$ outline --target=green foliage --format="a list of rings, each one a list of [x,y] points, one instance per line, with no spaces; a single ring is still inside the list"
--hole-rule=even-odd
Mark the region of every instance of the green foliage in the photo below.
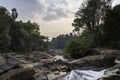
[[[25,22],[19,21],[15,21],[16,17],[17,19],[18,14],[16,9],[14,7],[12,10],[12,14],[9,14],[9,13],[6,8],[2,7],[0,7],[0,51],[4,52],[9,49],[13,51],[24,52],[28,52],[35,51],[44,50],[48,49],[48,38],[44,36],[40,35],[39,26],[37,23],[31,23],[31,21]]]
[[[120,49],[120,36],[119,38],[120,32],[120,5],[115,6],[112,10],[109,11],[106,17],[104,27],[103,25],[104,37],[103,42],[103,46],[106,46],[112,48],[116,48]]]
[[[55,38],[54,37],[50,43],[50,48],[55,49],[64,49],[67,42],[72,39],[76,37],[76,36],[71,33],[70,34],[62,35],[60,35]]]
[[[10,20],[11,18],[9,13],[6,8],[0,6],[0,51],[5,51],[5,53],[8,49],[8,45],[9,47],[11,40],[10,42],[11,38],[9,34],[10,22]]]
[[[39,29],[39,25],[36,23],[32,23],[29,21],[25,23],[26,22],[21,22],[21,21],[19,22],[14,22],[14,23],[11,28],[11,35],[12,39],[10,48],[14,51],[16,51],[28,52],[35,51],[44,50],[49,46],[47,45],[48,43],[44,41],[46,38],[46,37],[40,35]]]
[[[68,42],[65,49],[64,49],[66,54],[70,54],[72,58],[79,58],[85,56],[86,51],[88,51],[91,47],[91,42],[92,44],[91,40],[90,40],[86,38],[83,38],[79,39],[74,39]]]
[[[104,22],[104,20],[106,13],[106,11],[111,8],[111,0],[85,0],[84,3],[83,3],[81,8],[78,8],[80,9],[76,12],[75,17],[76,17],[73,22],[72,24],[74,28],[74,29],[73,31],[78,33],[79,36],[81,36],[80,31],[82,32],[86,31],[88,33],[93,37],[93,41],[96,46],[96,35],[97,37],[96,32],[98,34],[99,31],[99,34],[102,34],[100,26],[101,28],[101,24],[105,23]]]

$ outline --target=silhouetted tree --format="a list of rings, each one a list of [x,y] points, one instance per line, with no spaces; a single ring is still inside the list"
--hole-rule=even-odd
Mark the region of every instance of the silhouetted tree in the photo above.
[[[60,35],[55,38],[54,37],[50,43],[50,48],[55,49],[64,49],[67,42],[72,39],[76,37],[76,36],[71,33],[70,34],[62,35]]]
[[[90,37],[92,40],[93,38],[93,44],[96,45],[96,44],[95,40],[98,33],[100,34],[102,33],[100,27],[101,29],[100,25],[104,23],[104,19],[106,14],[106,11],[111,8],[111,0],[87,0],[82,4],[82,8],[78,8],[80,9],[76,12],[75,17],[76,17],[73,22],[72,25],[74,26],[74,30],[72,30],[78,32],[78,35],[80,35],[80,30],[84,31],[83,32],[85,31],[89,38]]]
[[[17,10],[18,9],[14,8],[12,10],[12,19],[14,19],[15,20],[18,16]]]
[[[119,38],[120,32],[120,5],[115,6],[112,10],[109,11],[106,17],[104,26],[103,27],[104,34],[103,45],[111,48],[116,48],[120,49],[120,36]]]
[[[10,24],[10,20],[11,18],[9,13],[7,9],[1,6],[0,7],[0,51],[7,51],[8,47],[9,46],[11,41],[10,42],[11,38],[9,34]]]
[[[48,49],[48,38],[40,34],[39,25],[36,23],[32,23],[31,21],[25,22],[21,21],[17,21],[15,20],[18,16],[17,10],[14,7],[12,10],[12,14],[9,13],[6,8],[2,7],[0,7],[0,51],[3,51],[4,52],[8,50],[9,49],[13,51],[26,52],[36,51],[37,49],[37,51],[44,50]]]

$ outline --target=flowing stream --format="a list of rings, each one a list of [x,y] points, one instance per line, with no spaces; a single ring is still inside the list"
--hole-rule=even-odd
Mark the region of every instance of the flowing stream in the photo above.
[[[68,74],[67,76],[61,79],[60,80],[96,80],[102,77],[104,77],[105,75],[104,73],[105,73],[106,69],[100,71],[93,71],[93,70],[72,70],[70,73],[70,74]],[[63,56],[57,55],[54,58],[57,60],[57,59],[66,60],[66,59],[64,59],[64,57]],[[60,73],[61,74],[61,73]],[[52,75],[53,76],[53,75]],[[59,79],[58,80],[59,80]]]
[[[104,74],[105,70],[99,71],[85,70],[73,70],[73,72],[72,70],[70,74],[66,76],[64,80],[96,80],[104,76]]]
[[[59,55],[57,55],[53,58],[57,60],[61,59],[61,60],[65,61],[68,60],[63,57],[64,56]]]

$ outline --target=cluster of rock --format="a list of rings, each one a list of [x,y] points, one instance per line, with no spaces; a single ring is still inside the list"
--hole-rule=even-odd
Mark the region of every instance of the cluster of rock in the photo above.
[[[98,70],[102,71],[100,70],[105,70],[104,76],[101,78],[97,80],[120,80],[120,51],[118,50],[101,49],[100,49],[94,49],[88,52],[91,52],[87,55],[91,55],[80,59],[78,59],[70,62],[71,66],[72,65],[71,67],[76,70],[76,69],[79,70],[85,70],[83,69],[87,70],[85,69],[92,70]]]
[[[23,55],[18,55],[14,53],[9,53],[7,54],[1,54],[0,57],[0,73],[1,77],[0,75],[0,80],[28,80],[32,78],[32,77],[35,73],[35,71],[31,68],[24,68],[21,66],[19,65],[30,63],[29,61],[23,60],[23,58],[26,59],[24,58],[28,58]]]
[[[95,55],[95,53],[93,53],[89,56],[88,56],[78,59],[66,61],[58,59],[55,58],[55,53],[54,55],[49,52],[50,53],[44,52],[35,52],[32,54],[26,54],[22,55],[14,53],[10,53],[0,54],[0,80],[63,80],[64,77],[72,70],[88,70],[86,69],[93,70],[99,70],[109,68],[111,68],[107,70],[105,74],[113,72],[115,73],[109,74],[109,76],[99,79],[100,80],[113,80],[115,79],[109,79],[115,77],[118,79],[116,80],[120,80],[120,75],[119,77],[120,69],[120,64],[117,65],[117,67],[115,62],[117,58],[118,59],[119,54],[118,53],[110,54],[106,54],[102,52],[96,52],[99,53],[100,54]],[[95,52],[97,51],[93,51]],[[113,67],[114,66],[116,67]],[[114,74],[116,75],[113,75]]]
[[[79,59],[69,62],[71,65],[72,69],[76,69],[74,70],[78,69],[79,70],[88,69],[94,69],[103,68],[107,68],[115,65],[114,60],[115,62],[115,57],[111,55],[95,55],[93,56],[89,56]]]
[[[54,58],[56,56],[53,56],[47,53],[43,52],[34,52],[33,54],[19,55],[21,54],[12,53],[8,53],[0,54],[0,80],[52,80],[48,77],[49,75],[47,74],[59,75],[60,72],[66,72],[64,73],[65,75],[67,71],[68,72],[69,68],[68,70],[67,63],[61,60]],[[55,78],[57,78],[56,76]]]

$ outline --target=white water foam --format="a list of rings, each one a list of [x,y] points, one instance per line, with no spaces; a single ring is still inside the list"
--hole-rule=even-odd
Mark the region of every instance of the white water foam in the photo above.
[[[72,70],[70,74],[66,76],[64,80],[96,80],[104,76],[104,72],[107,70],[98,71],[86,70],[73,70],[73,72]]]

